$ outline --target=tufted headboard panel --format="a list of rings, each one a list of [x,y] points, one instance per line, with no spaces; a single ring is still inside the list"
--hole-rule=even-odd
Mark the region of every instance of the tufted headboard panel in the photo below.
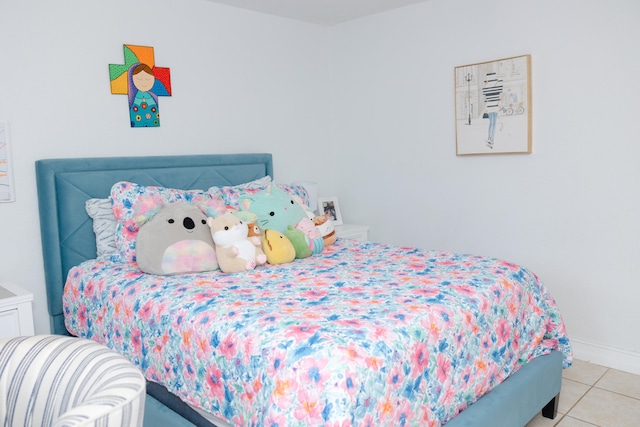
[[[49,159],[36,161],[36,171],[43,256],[48,306],[52,332],[56,334],[68,334],[64,325],[62,296],[67,274],[71,267],[96,256],[96,246],[92,223],[85,210],[85,201],[91,198],[108,198],[113,184],[125,180],[141,184],[181,189],[207,189],[212,186],[236,185],[268,175],[273,176],[272,155],[264,153],[249,154],[197,155],[175,156],[89,158]]]

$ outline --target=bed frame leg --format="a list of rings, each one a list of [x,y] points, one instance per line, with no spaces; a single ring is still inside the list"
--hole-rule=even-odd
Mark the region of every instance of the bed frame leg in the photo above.
[[[542,412],[543,417],[551,419],[555,418],[557,414],[558,404],[560,395],[558,394],[546,405],[543,407]]]

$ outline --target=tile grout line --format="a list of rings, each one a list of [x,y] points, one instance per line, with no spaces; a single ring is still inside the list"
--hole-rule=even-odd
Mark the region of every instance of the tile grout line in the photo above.
[[[592,384],[587,384],[576,381],[582,384],[586,385],[589,387],[580,397],[569,409],[563,417],[566,416],[586,423],[594,426],[595,427],[603,427],[577,417],[571,416],[571,412],[578,404],[592,389],[596,388],[596,384],[608,373],[611,368],[607,368]],[[604,390],[599,388],[597,389]]]
[[[592,388],[616,395],[622,397],[640,402],[640,399],[632,396],[630,396],[621,392],[607,389],[599,387],[596,387],[595,384]]]
[[[561,415],[558,420],[553,420],[554,424],[553,425],[554,427],[560,424],[560,422],[569,414],[561,414]]]

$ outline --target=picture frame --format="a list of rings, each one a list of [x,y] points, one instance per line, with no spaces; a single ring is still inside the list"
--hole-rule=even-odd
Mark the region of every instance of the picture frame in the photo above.
[[[9,141],[9,131],[7,122],[0,121],[0,203],[13,202],[15,201],[15,196],[13,172],[12,168],[11,153]]]
[[[328,197],[318,197],[318,209],[320,215],[327,214],[329,217],[333,225],[343,225],[342,217],[337,196],[330,196]]]
[[[531,85],[531,55],[528,54],[491,61],[454,67],[455,114],[456,132],[456,152],[457,156],[488,154],[530,154],[532,150],[532,131],[531,120],[532,116]]]

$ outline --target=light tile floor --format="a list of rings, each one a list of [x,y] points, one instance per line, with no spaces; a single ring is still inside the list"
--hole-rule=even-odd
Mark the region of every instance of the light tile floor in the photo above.
[[[551,426],[566,427],[631,427],[640,426],[640,376],[627,373],[583,361],[574,360],[573,366],[563,371],[563,378],[558,410],[558,414],[554,420],[546,419],[539,414],[525,427],[547,427]]]

